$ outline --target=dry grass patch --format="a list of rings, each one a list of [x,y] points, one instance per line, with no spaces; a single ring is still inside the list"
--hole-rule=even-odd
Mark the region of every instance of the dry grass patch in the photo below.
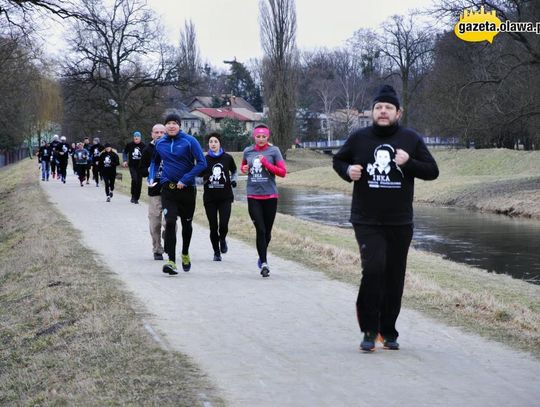
[[[121,284],[96,259],[80,242],[80,236],[48,202],[35,173],[35,161],[26,160],[0,172],[0,344],[0,405],[116,406],[132,405],[143,406],[184,406],[203,405],[203,393],[207,395],[215,405],[223,405],[203,375],[185,355],[161,349],[149,336],[143,326],[141,308],[134,308],[135,300],[121,288]]]

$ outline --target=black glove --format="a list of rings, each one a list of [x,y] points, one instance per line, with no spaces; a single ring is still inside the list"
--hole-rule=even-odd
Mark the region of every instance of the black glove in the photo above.
[[[236,188],[237,184],[237,182],[235,181],[231,181],[231,184],[232,188]]]

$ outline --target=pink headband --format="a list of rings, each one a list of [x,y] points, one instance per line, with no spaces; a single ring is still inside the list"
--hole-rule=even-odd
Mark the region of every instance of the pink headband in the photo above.
[[[253,137],[255,137],[260,134],[265,135],[269,137],[270,135],[270,131],[268,128],[264,127],[258,127],[253,130]]]

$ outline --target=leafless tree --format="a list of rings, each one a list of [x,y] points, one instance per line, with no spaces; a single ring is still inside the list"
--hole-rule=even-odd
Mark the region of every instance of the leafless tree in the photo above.
[[[116,123],[112,131],[117,138],[128,139],[128,130],[132,124],[137,112],[130,109],[130,99],[155,94],[155,92],[144,92],[144,89],[150,89],[165,84],[170,78],[173,62],[167,58],[166,47],[160,41],[159,26],[144,0],[117,0],[110,6],[103,0],[82,0],[82,12],[85,19],[74,21],[70,34],[71,53],[66,60],[64,76],[88,85],[88,92],[100,91],[107,96],[107,103],[95,107],[114,116]]]
[[[389,76],[393,75],[397,75],[400,80],[402,89],[401,102],[403,110],[402,122],[405,127],[408,123],[408,113],[409,103],[418,86],[428,71],[430,66],[433,49],[433,33],[429,26],[422,26],[417,22],[416,15],[412,13],[407,16],[395,15],[382,25],[382,36],[380,45],[381,53],[389,60]]]
[[[201,77],[202,65],[197,40],[195,26],[191,20],[186,20],[180,34],[178,54],[175,86],[187,96],[193,96],[197,88],[201,81]]]
[[[260,0],[260,26],[261,42],[265,55],[263,59],[263,72],[264,98],[269,109],[268,114],[269,123],[273,136],[273,141],[282,151],[284,155],[292,143],[294,137],[293,132],[295,127],[296,107],[296,92],[298,80],[298,56],[296,48],[296,13],[294,0]]]

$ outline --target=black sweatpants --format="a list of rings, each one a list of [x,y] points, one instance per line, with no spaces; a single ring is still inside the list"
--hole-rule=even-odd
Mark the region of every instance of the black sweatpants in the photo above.
[[[168,182],[162,185],[161,195],[163,214],[166,222],[164,242],[164,249],[168,256],[169,260],[176,262],[176,227],[177,217],[180,217],[182,228],[182,254],[188,254],[193,230],[192,225],[193,215],[195,210],[196,198],[196,188],[193,186],[187,186],[182,189],[170,188]]]
[[[94,164],[93,162],[92,167],[92,171],[93,179],[98,185],[99,181],[100,173],[98,164]]]
[[[271,233],[277,210],[277,198],[265,199],[260,199],[248,198],[248,209],[250,217],[256,229],[256,245],[259,258],[263,264],[267,262],[267,249],[271,239]]]
[[[379,333],[386,338],[397,338],[399,334],[395,326],[401,307],[408,251],[413,236],[413,225],[384,226],[353,224],[355,235],[360,251],[362,270],[362,277],[356,304],[358,322],[362,332]]]
[[[75,171],[81,184],[84,183],[87,164],[75,164]]]
[[[59,160],[58,167],[58,173],[61,177],[62,180],[65,180],[67,176],[67,171],[68,159],[67,158]]]
[[[105,192],[107,197],[109,196],[110,192],[114,191],[114,188],[116,176],[116,172],[106,172],[104,171],[101,173],[105,187]]]
[[[133,166],[129,166],[130,173],[131,177],[131,198],[138,201],[140,198],[142,186],[142,182],[143,178],[140,171],[139,171],[138,167]]]
[[[228,225],[231,213],[232,200],[229,198],[225,200],[208,202],[204,204],[207,218],[209,223],[210,233],[210,239],[215,255],[220,253],[219,241],[226,238],[228,231]]]

